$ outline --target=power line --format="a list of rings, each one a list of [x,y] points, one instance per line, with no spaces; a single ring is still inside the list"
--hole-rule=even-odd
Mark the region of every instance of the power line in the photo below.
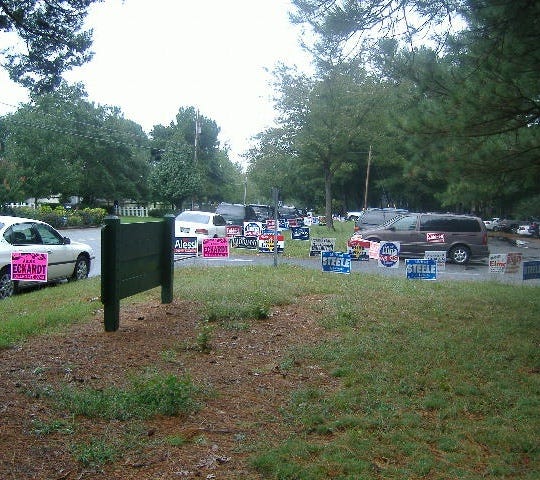
[[[70,121],[73,124],[77,124],[104,131],[105,133],[99,132],[93,134],[77,132],[72,130],[68,130],[64,128],[16,119],[12,117],[3,117],[4,122],[8,123],[12,123],[38,129],[46,130],[65,135],[71,135],[112,144],[134,148],[139,148],[152,151],[155,150],[155,146],[135,144],[117,140],[110,135],[115,134],[121,136],[127,136],[147,142],[165,143],[165,148],[158,149],[160,150],[178,154],[184,153],[177,148],[183,145],[169,140],[151,139],[147,135],[142,136],[131,132],[117,130],[103,126],[98,126],[85,122],[75,120],[65,117],[61,117],[40,111],[37,107],[30,107],[30,110],[44,116],[53,118],[55,121],[64,120]],[[0,101],[1,104],[17,108],[16,106]]]

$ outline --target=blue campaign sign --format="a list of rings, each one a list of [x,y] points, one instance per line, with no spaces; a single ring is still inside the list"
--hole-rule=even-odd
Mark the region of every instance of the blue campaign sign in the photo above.
[[[332,272],[346,274],[350,274],[351,268],[351,258],[350,254],[341,252],[326,251],[322,251],[321,256],[322,270],[326,272]]]
[[[308,227],[295,227],[291,229],[291,239],[296,240],[309,240],[310,238],[310,232]]]
[[[540,261],[527,261],[523,263],[523,280],[538,279],[540,278]]]
[[[382,267],[393,268],[399,268],[399,264],[400,242],[381,242],[380,245],[379,256],[379,260],[378,264]]]
[[[406,259],[406,273],[408,279],[436,280],[437,276],[437,263],[435,259]]]

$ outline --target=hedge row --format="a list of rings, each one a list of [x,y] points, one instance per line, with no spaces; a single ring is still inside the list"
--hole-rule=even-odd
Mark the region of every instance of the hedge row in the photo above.
[[[66,209],[61,206],[53,208],[49,206],[40,206],[36,209],[29,207],[17,207],[5,209],[4,213],[10,215],[39,220],[46,222],[56,228],[81,227],[99,226],[103,224],[103,220],[107,214],[106,210],[102,208]]]

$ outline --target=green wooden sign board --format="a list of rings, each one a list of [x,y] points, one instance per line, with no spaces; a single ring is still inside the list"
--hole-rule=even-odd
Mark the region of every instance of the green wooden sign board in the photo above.
[[[163,222],[153,222],[126,224],[121,224],[119,217],[109,216],[105,218],[101,234],[101,300],[104,306],[104,323],[106,331],[117,331],[119,327],[120,299],[160,286],[162,303],[172,303],[174,256],[173,250],[174,236],[174,215],[166,215]]]

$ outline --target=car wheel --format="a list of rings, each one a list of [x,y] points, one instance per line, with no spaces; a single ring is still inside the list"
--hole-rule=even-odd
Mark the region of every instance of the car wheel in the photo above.
[[[75,281],[84,279],[88,277],[90,269],[90,263],[87,257],[83,255],[79,255],[76,262],[73,274],[71,280]]]
[[[16,284],[11,278],[10,272],[9,268],[5,268],[0,271],[0,299],[11,297],[16,291]]]
[[[468,263],[470,259],[471,254],[469,248],[463,245],[456,245],[450,249],[449,254],[449,258],[454,264],[464,265]]]

